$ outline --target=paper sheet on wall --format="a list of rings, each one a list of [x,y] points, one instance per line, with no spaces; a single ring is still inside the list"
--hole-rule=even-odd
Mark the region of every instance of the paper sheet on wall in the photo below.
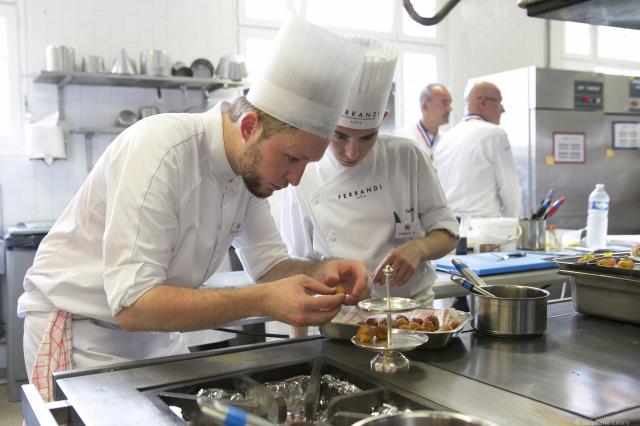
[[[640,149],[640,122],[612,122],[613,130],[613,149]]]

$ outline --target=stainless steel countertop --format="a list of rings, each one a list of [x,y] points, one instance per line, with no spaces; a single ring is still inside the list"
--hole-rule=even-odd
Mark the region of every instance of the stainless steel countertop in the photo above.
[[[283,343],[267,344],[198,353],[183,356],[129,363],[107,369],[56,373],[56,381],[65,398],[87,425],[121,424],[177,424],[171,414],[158,409],[138,390],[232,373],[305,362],[321,356],[340,367],[404,394],[416,396],[452,410],[486,419],[503,425],[566,424],[574,425],[588,420],[640,422],[640,365],[637,361],[640,350],[640,327],[572,313],[572,304],[566,303],[550,305],[548,329],[544,336],[525,340],[509,340],[480,336],[473,332],[463,333],[462,337],[443,350],[434,351],[416,350],[407,354],[413,362],[410,371],[391,375],[380,375],[369,370],[369,362],[374,353],[354,347],[350,342],[311,337]]]

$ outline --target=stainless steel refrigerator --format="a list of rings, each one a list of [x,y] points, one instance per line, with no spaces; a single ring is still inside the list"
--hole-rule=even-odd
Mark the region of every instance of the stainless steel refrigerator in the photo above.
[[[565,196],[567,201],[550,220],[561,228],[578,229],[586,226],[587,200],[596,183],[603,183],[610,197],[609,234],[639,234],[640,228],[640,78],[585,72],[528,67],[476,78],[495,83],[501,89],[505,111],[501,119],[501,125],[509,135],[523,193],[524,213],[529,214],[539,206],[550,187],[556,189],[556,197]]]

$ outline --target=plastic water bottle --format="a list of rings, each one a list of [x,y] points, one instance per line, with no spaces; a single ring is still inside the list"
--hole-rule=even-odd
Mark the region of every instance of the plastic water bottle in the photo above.
[[[592,250],[606,248],[607,244],[608,216],[609,204],[610,198],[604,188],[604,184],[597,184],[595,188],[591,193],[589,197],[588,204],[587,231],[587,247]]]

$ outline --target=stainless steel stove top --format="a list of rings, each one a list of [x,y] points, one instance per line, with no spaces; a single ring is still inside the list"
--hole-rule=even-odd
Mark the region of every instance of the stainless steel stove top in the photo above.
[[[433,404],[404,397],[335,365],[325,358],[319,358],[305,363],[194,381],[177,385],[166,386],[144,392],[159,410],[166,412],[168,408],[178,418],[191,425],[212,424],[212,419],[198,407],[197,395],[202,393],[230,405],[278,424],[313,424],[345,426],[372,415],[430,409]]]

